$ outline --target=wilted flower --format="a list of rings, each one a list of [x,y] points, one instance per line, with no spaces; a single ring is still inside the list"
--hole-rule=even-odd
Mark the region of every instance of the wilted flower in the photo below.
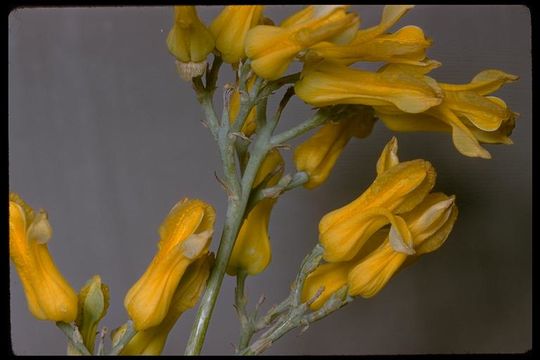
[[[192,78],[203,74],[206,68],[206,58],[210,52],[214,50],[214,39],[211,33],[199,19],[196,10],[194,6],[175,6],[175,22],[167,37],[167,43],[169,50],[177,59],[177,65],[179,73],[184,80],[191,81]]]

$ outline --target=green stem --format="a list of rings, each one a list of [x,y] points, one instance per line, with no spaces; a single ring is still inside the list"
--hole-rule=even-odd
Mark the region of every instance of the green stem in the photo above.
[[[126,326],[125,331],[122,336],[116,343],[111,350],[109,354],[110,355],[118,355],[136,334],[137,332],[135,329],[131,320],[130,320],[125,324]]]
[[[235,306],[240,320],[241,328],[241,334],[237,351],[238,353],[248,346],[251,339],[254,333],[254,329],[252,321],[248,313],[246,308],[247,304],[247,298],[245,294],[245,281],[247,277],[247,273],[243,270],[239,270],[237,276],[237,284],[235,290]]]
[[[205,292],[202,297],[185,352],[186,355],[198,355],[202,349],[207,330],[220,289],[228,262],[239,230],[243,220],[252,185],[259,167],[270,148],[269,143],[273,126],[265,126],[260,132],[254,144],[254,148],[246,167],[241,183],[240,190],[233,188],[228,203],[227,213],[220,243],[216,256],[216,261],[209,278]],[[234,157],[223,156],[225,150],[220,149],[225,173],[236,171]],[[231,146],[234,152],[234,136],[227,136],[228,142],[217,141],[220,148],[224,146]]]
[[[273,146],[277,146],[282,144],[296,137],[301,135],[310,130],[317,127],[322,124],[327,120],[327,115],[319,110],[313,117],[309,119],[290,129],[283,132],[272,137],[271,142]]]
[[[76,325],[63,322],[56,322],[56,326],[65,334],[73,348],[78,351],[82,355],[92,355],[88,349],[84,345],[82,337]]]

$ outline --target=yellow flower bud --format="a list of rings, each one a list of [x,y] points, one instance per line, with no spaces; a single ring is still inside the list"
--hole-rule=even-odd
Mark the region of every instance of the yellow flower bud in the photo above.
[[[306,171],[309,175],[309,181],[303,186],[309,189],[315,188],[323,183],[327,179],[337,160],[346,145],[353,136],[360,138],[368,136],[372,130],[375,120],[371,109],[363,106],[343,106],[343,109],[335,110],[339,113],[335,116],[339,121],[329,121],[311,137],[295,149],[294,158],[296,168],[300,171]]]
[[[376,106],[392,105],[405,112],[412,113],[418,113],[440,104],[442,100],[442,92],[435,81],[426,76],[420,76],[402,72],[373,72],[349,68],[339,64],[323,62],[312,66],[305,67],[303,71],[303,78],[295,84],[296,95],[307,103],[318,107],[337,104],[358,104]]]
[[[268,229],[270,214],[277,199],[269,198],[265,198],[255,205],[253,209],[248,214],[241,227],[237,238],[235,242],[227,268],[228,275],[236,275],[240,268],[250,275],[255,275],[263,271],[268,265],[271,259],[271,250]],[[283,159],[278,151],[274,149],[269,152],[258,171],[253,187],[257,187],[266,181],[266,186],[269,187],[276,185],[283,173]]]
[[[53,261],[48,250],[47,243],[53,233],[48,221],[46,212],[42,209],[37,215],[16,193],[9,193],[9,205],[10,257],[14,264],[23,286],[29,309],[33,316],[41,320],[46,320],[68,322],[74,321],[77,316],[77,296],[75,292],[59,271]]]
[[[402,215],[412,234],[412,243],[405,244],[398,234],[390,230],[387,240],[376,250],[367,256],[351,269],[348,275],[349,295],[354,296],[371,297],[378,293],[402,265],[409,256],[418,256],[436,250],[444,243],[453,227],[458,214],[454,196],[449,197],[441,193],[435,193],[427,195],[423,202],[411,211]]]
[[[506,83],[516,81],[519,77],[497,70],[485,70],[476,75],[469,84],[460,85],[440,83],[439,85],[443,92],[444,98],[441,104],[433,107],[421,114],[408,114],[391,106],[375,107],[377,117],[381,119],[388,128],[395,131],[436,131],[451,132],[455,147],[464,155],[472,157],[491,158],[489,152],[481,146],[479,142],[509,144],[513,143],[509,137],[515,125],[516,114],[509,109],[504,101],[496,97],[485,96],[497,90]],[[406,72],[411,73],[418,71],[413,67],[401,67],[397,69],[395,65],[389,65],[385,67],[384,72]]]
[[[130,317],[133,321],[135,329],[139,331],[158,325],[164,318],[169,309],[173,295],[187,267],[194,261],[207,253],[213,230],[215,215],[213,207],[199,200],[191,200],[186,198],[176,204],[165,219],[159,230],[160,240],[158,244],[158,251],[147,269],[140,279],[136,282],[128,292],[124,300],[124,305]]]
[[[109,305],[109,287],[103,283],[99,275],[95,275],[86,283],[80,291],[78,296],[79,312],[76,320],[76,324],[82,336],[84,345],[92,353],[94,348],[98,325],[102,318],[106,315]],[[68,343],[68,352],[72,351],[72,354],[79,354],[79,352],[70,348]]]
[[[399,233],[406,241],[410,241],[410,233],[403,219],[397,215],[411,210],[420,203],[434,186],[436,175],[435,170],[429,162],[420,159],[399,163],[389,167],[381,164],[388,164],[388,153],[398,144],[392,145],[396,139],[392,139],[390,144],[384,150],[378,163],[378,170],[382,171],[366,191],[350,204],[326,214],[319,223],[319,239],[324,248],[324,260],[331,262],[351,260],[377,230],[390,223],[393,230]],[[397,162],[397,156],[394,152],[394,162]]]
[[[161,323],[156,326],[138,332],[121,351],[120,355],[159,355],[163,351],[168,335],[180,316],[186,311],[195,306],[206,285],[206,283],[214,259],[213,254],[207,254],[191,264],[185,272],[173,296],[167,313]]]
[[[268,80],[274,80],[283,75],[289,64],[300,52],[309,48],[322,41],[334,41],[340,43],[345,43],[351,39],[350,35],[356,31],[359,23],[358,15],[346,13],[347,6],[327,6],[311,6],[285,20],[280,27],[264,25],[257,26],[248,32],[245,43],[246,55],[252,60],[251,67],[256,74]]]
[[[240,109],[240,92],[238,88],[232,93],[229,102],[229,120],[232,125],[235,121]],[[245,136],[249,137],[255,132],[256,128],[256,107],[253,107],[249,113],[243,125],[241,130]],[[247,80],[247,90],[251,91],[257,77],[253,76]]]
[[[175,22],[167,38],[167,44],[170,52],[176,57],[178,70],[183,79],[191,82],[191,78],[204,74],[206,66],[206,58],[210,52],[214,49],[214,39],[211,33],[199,19],[196,10],[194,6],[175,6]]]
[[[248,30],[261,23],[263,19],[262,14],[263,10],[263,6],[241,6],[226,6],[218,16],[211,24],[210,29],[216,40],[216,47],[221,53],[224,62],[232,64],[237,64],[241,59],[245,58],[244,43]]]

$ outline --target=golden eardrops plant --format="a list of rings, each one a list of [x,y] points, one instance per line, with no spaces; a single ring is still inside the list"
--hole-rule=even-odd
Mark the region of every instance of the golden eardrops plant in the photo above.
[[[272,261],[279,266],[283,254],[272,253],[270,238],[270,217],[279,198],[295,188],[322,189],[332,196],[327,180],[349,140],[368,138],[378,119],[393,132],[449,131],[458,152],[470,157],[491,158],[489,153],[481,144],[508,144],[518,115],[502,99],[491,95],[505,84],[518,80],[517,76],[493,68],[479,72],[467,85],[438,82],[430,73],[443,64],[427,55],[434,40],[418,26],[409,25],[390,31],[413,5],[385,5],[378,25],[363,27],[359,15],[348,5],[309,5],[277,24],[263,15],[267,8],[261,5],[235,5],[225,6],[207,26],[200,20],[195,6],[173,6],[174,21],[164,41],[181,78],[191,84],[204,114],[204,122],[216,144],[223,168],[214,174],[226,195],[226,212],[219,216],[207,201],[185,198],[174,205],[159,228],[157,251],[144,271],[123,297],[128,321],[112,331],[110,348],[106,351],[105,328],[98,328],[109,307],[109,287],[95,274],[77,294],[56,267],[46,246],[53,233],[44,209],[37,213],[13,192],[9,196],[10,257],[23,286],[30,312],[38,319],[54,321],[68,339],[68,355],[161,355],[174,326],[187,326],[184,313],[199,303],[184,354],[200,355],[225,273],[236,278],[234,305],[240,322],[240,337],[235,348],[236,355],[259,355],[291,330],[311,324],[359,298],[374,298],[402,268],[410,265],[422,255],[437,250],[449,237],[458,215],[456,196],[435,190],[436,172],[428,157],[405,161],[398,160],[398,138],[392,137],[379,156],[373,182],[359,194],[352,194],[348,203],[321,216],[313,249],[304,259],[295,278],[283,280],[284,287],[292,284],[285,300],[261,314],[261,300],[252,312],[247,309],[246,278],[260,275]],[[290,100],[295,96],[315,111],[309,119],[280,121]],[[215,256],[209,249],[217,218],[224,224]],[[230,83],[218,83],[222,63],[228,63]],[[213,98],[217,89],[222,90],[223,109],[217,110]],[[365,63],[383,63],[374,71],[361,67]],[[293,147],[289,142],[313,130]],[[287,169],[287,156],[295,166]],[[359,168],[366,169],[365,164],[355,163]]]

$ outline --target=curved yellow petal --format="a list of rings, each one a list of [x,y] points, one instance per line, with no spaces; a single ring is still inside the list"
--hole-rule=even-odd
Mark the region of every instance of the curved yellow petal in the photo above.
[[[509,74],[499,70],[493,69],[488,69],[479,73],[467,84],[454,84],[440,83],[441,88],[446,91],[452,92],[461,91],[473,91],[481,95],[487,95],[498,90],[501,87],[507,83],[516,81],[520,78],[515,75]]]
[[[383,10],[383,11],[380,23],[378,25],[365,29],[360,29],[357,33],[355,37],[352,42],[356,44],[361,44],[374,38],[381,35],[387,31],[403,17],[408,11],[414,7],[414,5],[386,5]]]
[[[399,159],[397,154],[398,148],[398,143],[396,137],[392,137],[390,141],[386,144],[377,162],[376,167],[377,175],[380,175],[390,168],[398,164],[399,164]]]

